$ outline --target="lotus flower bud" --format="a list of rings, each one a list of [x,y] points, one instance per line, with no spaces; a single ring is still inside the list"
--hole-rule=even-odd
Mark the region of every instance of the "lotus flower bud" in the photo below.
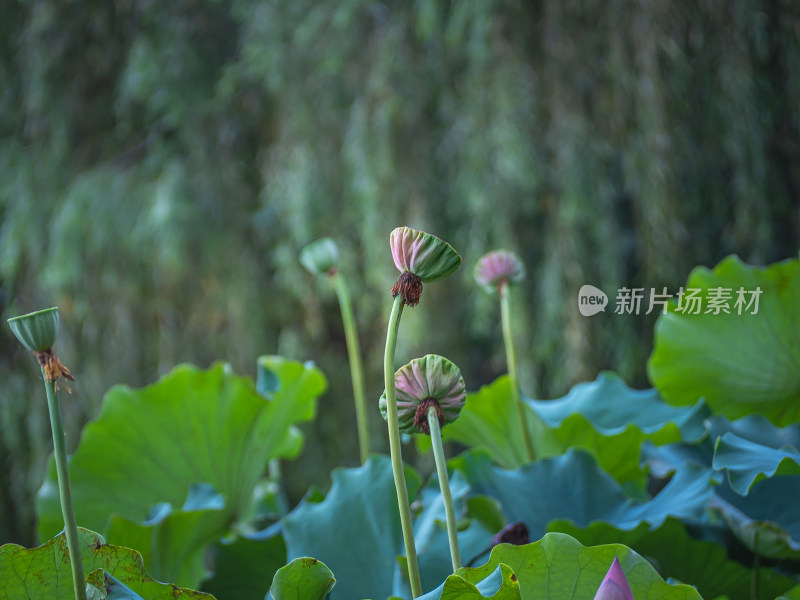
[[[610,568],[594,596],[594,600],[635,600],[626,577],[616,556]]]
[[[415,359],[395,372],[395,379],[398,414],[398,425],[401,433],[423,433],[430,436],[427,414],[430,407],[436,407],[440,427],[452,422],[458,417],[466,399],[465,383],[457,366],[446,358],[438,355],[428,355]],[[387,420],[387,408],[385,391],[380,400],[381,415]]]
[[[504,283],[512,284],[521,281],[525,275],[525,269],[521,260],[515,253],[505,250],[496,250],[483,255],[478,261],[475,267],[474,274],[477,283],[491,293],[497,292],[499,286]]]
[[[460,267],[462,260],[460,256],[448,243],[433,235],[406,227],[399,227],[392,231],[390,238],[390,245],[395,265],[402,274],[392,288],[392,296],[402,295],[406,305],[413,306],[419,303],[423,283],[436,281],[450,275]]]
[[[40,366],[44,369],[46,378],[51,381],[56,381],[62,377],[67,379],[74,380],[70,372],[58,359],[52,350],[58,331],[60,318],[58,308],[55,307],[12,318],[8,320],[9,325],[17,339],[29,350],[35,353]]]
[[[329,274],[336,271],[339,259],[337,246],[333,240],[327,237],[314,241],[306,246],[301,250],[299,258],[304,267],[310,272],[318,275]]]

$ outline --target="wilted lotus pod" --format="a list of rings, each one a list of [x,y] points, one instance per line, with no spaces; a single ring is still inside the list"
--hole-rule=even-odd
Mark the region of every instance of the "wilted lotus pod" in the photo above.
[[[62,377],[67,379],[74,380],[69,370],[58,359],[52,350],[58,331],[60,318],[58,308],[55,307],[12,318],[8,320],[9,325],[17,339],[29,350],[36,354],[38,362],[44,370],[46,378],[50,381],[56,381]]]
[[[423,433],[430,436],[427,414],[430,407],[436,406],[440,427],[452,422],[458,417],[466,399],[466,390],[464,381],[458,366],[440,355],[427,355],[413,360],[395,372],[395,378],[399,430],[403,433]],[[387,420],[387,407],[385,393],[380,397],[380,412]]]
[[[595,595],[593,600],[635,600],[626,577],[616,556],[615,557],[611,566]]]
[[[8,319],[9,326],[16,337],[28,350],[37,353],[50,349],[54,344],[59,328],[59,311],[57,307],[51,308]]]
[[[439,280],[455,272],[460,266],[462,261],[461,257],[450,244],[433,235],[406,227],[399,227],[392,231],[390,238],[390,245],[395,265],[401,274],[391,291],[393,298],[400,294],[408,306],[418,305],[422,290],[422,284]]]
[[[525,268],[520,258],[513,252],[506,250],[495,250],[484,255],[479,259],[475,267],[474,274],[477,283],[491,293],[496,293],[500,284],[505,283],[512,284],[521,281],[525,275]]]
[[[324,275],[336,271],[339,262],[338,249],[334,241],[330,238],[325,237],[315,241],[309,244],[302,249],[299,257],[300,261],[307,270],[313,274]]]

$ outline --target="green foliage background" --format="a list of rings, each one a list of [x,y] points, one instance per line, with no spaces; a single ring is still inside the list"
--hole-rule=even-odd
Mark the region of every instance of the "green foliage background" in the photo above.
[[[377,409],[389,288],[396,277],[388,249],[388,234],[397,224],[421,228],[450,240],[467,261],[459,274],[426,289],[421,307],[404,316],[397,364],[429,352],[443,353],[460,365],[472,390],[505,370],[496,304],[473,284],[470,270],[481,253],[499,246],[518,251],[528,266],[528,278],[516,292],[518,350],[526,395],[551,398],[611,367],[635,385],[645,385],[654,315],[581,317],[575,306],[577,288],[588,282],[612,293],[622,285],[677,289],[695,264],[711,266],[731,252],[756,265],[796,255],[800,230],[800,5],[778,0],[685,3],[474,0],[388,4],[369,1],[143,0],[7,0],[0,23],[0,306],[3,319],[57,303],[63,329],[56,350],[79,379],[63,403],[71,448],[83,423],[97,413],[103,392],[116,382],[143,386],[178,363],[229,360],[238,373],[255,373],[255,356],[274,353],[316,361],[331,381],[302,458],[284,468],[296,498],[309,476],[324,485],[331,466],[358,462],[343,333],[334,294],[300,267],[296,254],[303,245],[326,234],[338,241],[354,296],[366,360],[368,397],[374,398],[375,449],[386,446]],[[42,481],[49,441],[45,404],[35,365],[4,327],[0,327],[0,542],[35,542],[32,496]]]

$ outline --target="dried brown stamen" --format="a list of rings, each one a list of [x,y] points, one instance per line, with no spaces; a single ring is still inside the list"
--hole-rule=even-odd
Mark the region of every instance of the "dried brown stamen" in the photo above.
[[[45,376],[47,380],[57,383],[59,379],[67,379],[73,381],[76,379],[71,374],[69,369],[63,365],[53,352],[52,348],[36,353],[37,359],[40,365],[44,370]],[[71,391],[68,385],[64,384],[67,391]]]
[[[416,275],[408,271],[404,271],[392,287],[391,292],[394,299],[399,293],[408,306],[414,306],[418,304],[421,296],[423,286],[420,278]]]
[[[415,412],[414,421],[414,426],[422,433],[426,435],[430,435],[430,429],[428,421],[428,413],[430,408],[436,406],[437,414],[440,428],[444,426],[445,422],[443,413],[437,401],[433,398],[425,398],[418,406]]]

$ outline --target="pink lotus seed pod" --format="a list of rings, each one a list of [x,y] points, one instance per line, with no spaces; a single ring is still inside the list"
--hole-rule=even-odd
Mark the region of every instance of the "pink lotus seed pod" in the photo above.
[[[495,250],[484,255],[479,259],[475,267],[474,274],[477,283],[491,293],[496,293],[502,283],[512,284],[521,281],[525,275],[525,269],[521,260],[515,253],[505,250]]]
[[[594,596],[594,600],[635,600],[626,577],[616,556],[615,557],[611,566]]]
[[[458,417],[466,399],[466,390],[464,381],[460,371],[454,363],[439,355],[427,355],[424,357],[415,359],[398,370],[395,375],[399,430],[403,433],[422,433],[430,435],[427,419],[428,410],[433,406],[437,408],[440,427],[452,422]],[[379,406],[384,419],[388,418],[385,391],[380,400]]]
[[[392,296],[402,295],[407,305],[413,306],[419,303],[423,283],[436,281],[450,275],[460,267],[462,260],[460,256],[448,243],[433,235],[406,227],[399,227],[392,231],[390,238],[390,246],[394,262],[401,275],[392,288]]]

